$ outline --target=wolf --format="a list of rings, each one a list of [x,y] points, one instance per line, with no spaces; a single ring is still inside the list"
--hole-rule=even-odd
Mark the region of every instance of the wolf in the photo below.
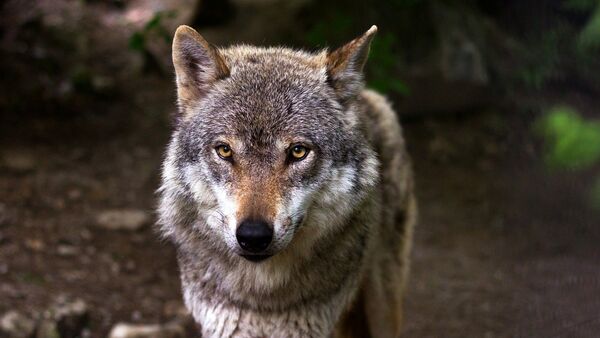
[[[279,47],[264,48],[245,45],[216,48],[189,26],[180,26],[174,36],[172,54],[176,78],[178,112],[163,164],[158,211],[160,233],[175,245],[185,303],[193,316],[203,337],[332,337],[391,338],[401,335],[402,300],[408,272],[412,236],[417,212],[411,165],[396,114],[383,96],[364,87],[363,70],[376,27],[336,50],[309,52]]]

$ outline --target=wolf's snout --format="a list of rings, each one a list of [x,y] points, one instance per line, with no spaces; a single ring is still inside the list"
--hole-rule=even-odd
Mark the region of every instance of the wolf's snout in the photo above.
[[[246,220],[241,223],[236,232],[236,238],[241,248],[251,253],[259,253],[267,249],[273,238],[273,230],[266,221]]]

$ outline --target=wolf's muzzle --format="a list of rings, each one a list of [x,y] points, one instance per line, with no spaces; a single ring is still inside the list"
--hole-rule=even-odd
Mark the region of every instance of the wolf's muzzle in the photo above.
[[[256,220],[244,220],[237,229],[236,234],[237,241],[242,249],[250,253],[257,254],[266,250],[272,241],[273,237],[273,229],[267,222]]]

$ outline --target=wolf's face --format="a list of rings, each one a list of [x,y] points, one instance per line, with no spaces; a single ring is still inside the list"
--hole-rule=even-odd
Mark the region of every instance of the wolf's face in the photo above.
[[[360,73],[374,29],[334,53],[310,54],[279,49],[261,49],[244,46],[218,50],[208,44],[192,29],[185,27],[177,31],[173,49],[181,114],[171,145],[165,169],[163,190],[169,184],[177,184],[197,213],[196,229],[214,242],[214,246],[252,261],[260,261],[288,248],[298,233],[302,232],[304,244],[311,243],[334,229],[350,212],[377,179],[377,159],[359,134],[356,112],[352,110],[352,103],[361,85]]]

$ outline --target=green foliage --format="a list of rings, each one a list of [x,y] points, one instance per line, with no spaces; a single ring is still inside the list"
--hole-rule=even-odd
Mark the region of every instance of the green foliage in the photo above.
[[[536,127],[538,132],[543,136],[547,144],[546,161],[552,167],[556,168],[579,169],[584,169],[589,167],[600,160],[600,121],[587,121],[581,118],[577,112],[572,108],[567,106],[558,106],[551,109],[547,115],[539,121]]]
[[[368,67],[370,73],[369,86],[384,93],[395,92],[404,95],[409,95],[410,91],[407,85],[396,76],[395,68],[398,61],[399,56],[394,53],[393,46],[396,41],[395,35],[391,33],[385,33],[375,38],[372,43],[370,51]]]
[[[422,4],[426,2],[425,0],[389,0],[389,3],[394,6],[399,7],[411,7]]]
[[[371,45],[369,60],[367,64],[368,78],[368,86],[385,93],[393,92],[404,95],[409,95],[410,91],[407,85],[397,77],[396,67],[399,57],[394,50],[394,46],[396,42],[395,34],[389,33],[381,34],[380,32],[374,39]],[[325,46],[339,43],[346,40],[354,33],[355,23],[352,17],[342,12],[336,12],[331,18],[319,22],[312,27],[306,34],[306,39],[309,44],[315,46]],[[418,3],[423,0],[395,0],[395,2],[408,4],[409,3]]]
[[[588,20],[582,28],[577,27],[566,20],[560,21],[552,28],[547,30],[542,30],[542,34],[532,34],[525,53],[525,65],[518,74],[520,80],[529,87],[539,90],[552,78],[562,71],[575,71],[584,78],[589,78],[593,70],[597,68],[598,61],[597,52],[600,48],[600,2],[596,0],[563,0],[563,8],[569,11],[590,15]],[[591,81],[597,81],[596,76],[591,76]]]
[[[171,43],[171,35],[164,25],[164,19],[174,17],[177,13],[174,11],[160,11],[155,13],[153,17],[146,23],[142,29],[133,33],[129,40],[129,48],[135,51],[144,52],[147,50],[147,44],[148,40],[154,37],[162,38],[167,43]]]
[[[542,88],[545,83],[553,76],[560,61],[559,44],[562,35],[559,27],[548,32],[531,48],[527,54],[526,66],[521,71],[519,75],[520,79],[528,86],[538,90]]]
[[[598,1],[596,0],[564,0],[563,6],[567,9],[582,11],[585,11],[593,9],[598,3]]]
[[[580,50],[587,51],[598,49],[600,46],[600,5],[597,5],[595,10],[592,15],[592,16],[579,34],[577,41],[577,46]]]
[[[596,209],[600,209],[600,177],[598,177],[592,187],[590,191],[590,196],[591,206]]]
[[[319,46],[323,47],[333,43],[337,43],[348,37],[346,36],[352,32],[353,25],[353,21],[351,17],[341,12],[336,12],[330,19],[318,22],[307,32],[306,37],[307,42],[314,46]]]
[[[132,35],[129,40],[129,47],[134,50],[139,51],[144,50],[146,42],[145,41],[145,36],[139,31],[135,31]]]
[[[545,158],[547,163],[551,168],[580,170],[589,168],[600,163],[600,121],[594,121],[584,120],[573,108],[566,106],[556,106],[551,109],[546,116],[539,120],[536,126],[537,132],[544,137],[547,146]],[[597,176],[595,181],[589,191],[589,200],[592,207],[600,210],[600,176]]]

